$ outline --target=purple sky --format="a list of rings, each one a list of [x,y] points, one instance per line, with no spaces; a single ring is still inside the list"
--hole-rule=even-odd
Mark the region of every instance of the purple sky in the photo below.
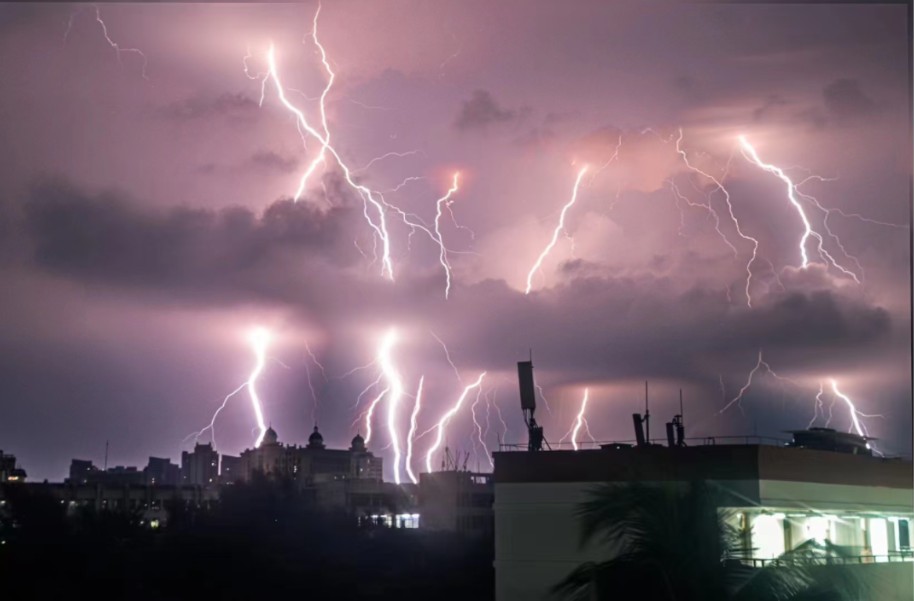
[[[755,5],[639,3],[337,1],[322,7],[317,31],[337,78],[325,101],[332,144],[359,182],[429,226],[456,170],[461,184],[440,224],[454,280],[447,300],[437,244],[388,210],[393,283],[371,257],[378,240],[363,214],[363,201],[332,160],[316,172],[300,202],[290,200],[321,142],[302,138],[271,82],[259,107],[267,51],[272,42],[286,93],[316,126],[326,75],[310,32],[317,5],[104,4],[100,13],[120,54],[108,42],[91,5],[0,5],[0,272],[0,449],[16,454],[32,478],[62,478],[72,456],[100,461],[110,439],[112,464],[144,464],[149,455],[178,457],[187,435],[205,426],[225,395],[245,381],[255,362],[246,336],[257,325],[272,330],[271,357],[259,383],[264,413],[283,441],[303,444],[316,419],[330,447],[347,446],[360,425],[357,397],[378,375],[377,366],[343,375],[373,361],[384,332],[395,326],[401,336],[393,357],[409,396],[426,377],[418,431],[430,429],[468,382],[488,371],[475,410],[485,445],[524,441],[514,366],[533,348],[537,380],[550,404],[537,413],[554,443],[572,427],[585,386],[590,388],[587,422],[598,441],[631,439],[631,416],[643,403],[643,380],[650,379],[655,433],[678,411],[678,389],[684,389],[687,435],[777,434],[809,424],[824,384],[817,426],[851,427],[848,406],[831,392],[830,379],[868,415],[860,419],[886,454],[911,454],[910,228],[912,162],[907,14],[904,5]],[[215,425],[218,450],[234,454],[253,444],[255,420],[244,392],[231,399]],[[796,197],[827,254],[808,241],[809,265],[802,269],[800,245],[805,226],[779,178],[751,163],[739,148],[740,134],[798,185]],[[484,470],[488,466],[472,421],[473,393],[450,424],[444,440]],[[590,165],[556,244],[524,294],[528,273],[552,236],[579,171]],[[385,456],[387,478],[393,473],[384,401],[378,406],[371,448]],[[680,129],[689,164],[724,183],[740,232],[713,180],[689,169],[675,148]],[[720,413],[745,383],[761,352],[779,378],[760,368],[740,403]],[[395,422],[403,448],[414,399],[404,395]],[[423,464],[432,434],[416,441],[415,470]],[[747,306],[746,269],[754,247],[759,242]],[[447,343],[461,383],[435,337]]]

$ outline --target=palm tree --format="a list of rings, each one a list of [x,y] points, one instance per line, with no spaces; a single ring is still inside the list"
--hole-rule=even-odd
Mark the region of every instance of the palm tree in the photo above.
[[[574,601],[629,599],[640,601],[831,601],[856,599],[861,587],[838,566],[824,566],[806,549],[785,554],[772,566],[754,569],[741,562],[740,533],[727,520],[727,513],[718,510],[717,494],[706,484],[698,482],[676,487],[635,483],[624,485],[603,485],[595,488],[591,499],[581,504],[578,513],[582,531],[581,545],[596,543],[609,557],[604,561],[583,563],[553,588],[554,595]]]

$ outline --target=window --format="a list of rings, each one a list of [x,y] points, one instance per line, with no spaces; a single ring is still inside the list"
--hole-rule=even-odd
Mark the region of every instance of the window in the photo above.
[[[785,553],[784,528],[784,514],[759,514],[752,521],[752,545],[754,549],[753,555],[757,558],[764,559],[774,559]]]

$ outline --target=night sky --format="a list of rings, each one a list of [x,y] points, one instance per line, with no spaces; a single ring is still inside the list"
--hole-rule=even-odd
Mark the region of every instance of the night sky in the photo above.
[[[910,227],[912,166],[907,11],[903,5],[769,5],[524,1],[333,1],[322,7],[316,28],[335,78],[325,102],[330,141],[356,182],[384,199],[393,281],[385,274],[375,212],[329,155],[293,203],[302,174],[322,148],[319,139],[299,132],[272,79],[263,85],[271,43],[287,99],[321,132],[319,100],[328,78],[311,31],[317,3],[270,5],[100,5],[107,36],[92,5],[0,5],[0,411],[0,449],[16,454],[32,479],[62,479],[73,456],[101,463],[110,440],[110,464],[145,465],[148,455],[177,457],[255,366],[249,335],[258,326],[273,334],[258,386],[265,419],[285,442],[303,444],[316,422],[330,447],[343,447],[366,426],[358,417],[386,386],[374,359],[390,327],[399,333],[391,358],[405,389],[392,419],[403,451],[419,378],[425,378],[417,432],[429,430],[483,370],[488,374],[450,422],[443,442],[469,455],[470,469],[490,467],[480,444],[525,443],[514,366],[531,352],[543,394],[537,414],[550,442],[558,442],[574,424],[586,386],[588,427],[597,441],[632,439],[630,414],[643,408],[643,380],[650,380],[654,434],[678,411],[678,390],[684,391],[687,436],[742,434],[777,435],[812,424],[846,431],[853,425],[847,404],[833,393],[831,381],[869,417],[857,416],[883,453],[911,455]],[[245,390],[229,400],[214,427],[218,451],[235,454],[255,443],[257,422]],[[810,236],[804,268],[800,243],[806,228],[783,180],[749,161],[739,135],[797,185],[792,194],[823,244]],[[371,448],[385,457],[385,477],[394,477],[387,395],[376,408]],[[452,280],[449,297],[434,228],[436,209],[458,170],[459,186],[438,221]],[[554,245],[525,294],[528,272],[553,237],[580,170],[589,165]],[[416,472],[435,436],[433,432],[415,441]],[[739,402],[730,405],[759,361],[765,360]]]

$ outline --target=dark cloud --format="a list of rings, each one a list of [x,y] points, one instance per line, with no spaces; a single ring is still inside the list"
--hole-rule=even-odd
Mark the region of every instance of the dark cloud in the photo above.
[[[176,290],[181,288],[225,290],[243,274],[266,268],[285,253],[307,254],[308,260],[325,261],[333,265],[346,266],[359,256],[342,234],[353,212],[346,208],[316,209],[310,201],[294,203],[290,200],[276,201],[258,216],[248,209],[237,207],[217,211],[182,207],[165,210],[143,210],[114,195],[87,196],[64,183],[43,184],[34,190],[25,207],[25,227],[32,240],[34,261],[45,270],[67,277],[109,283]]]
[[[224,116],[235,117],[250,116],[258,107],[258,103],[253,99],[241,93],[225,93],[213,98],[193,97],[161,107],[157,112],[162,117],[178,121],[184,121],[197,120]]]
[[[823,90],[824,103],[829,115],[839,122],[853,119],[873,113],[876,107],[875,102],[865,94],[856,80],[843,78],[835,81],[827,85]]]
[[[500,106],[489,91],[481,90],[476,90],[470,99],[463,102],[455,122],[455,127],[461,131],[486,130],[490,125],[505,124],[517,121],[526,112],[522,109],[510,109]]]
[[[252,156],[250,160],[251,165],[258,168],[273,169],[288,173],[296,170],[298,166],[298,160],[292,157],[285,157],[273,151],[259,151]]]
[[[780,95],[774,94],[768,96],[762,105],[753,111],[753,121],[762,121],[781,108],[789,105],[790,103]]]

